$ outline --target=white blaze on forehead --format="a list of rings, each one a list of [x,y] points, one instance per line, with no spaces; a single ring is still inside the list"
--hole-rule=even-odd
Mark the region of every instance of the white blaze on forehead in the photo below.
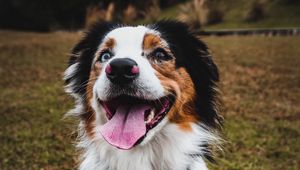
[[[121,27],[113,30],[107,34],[104,40],[104,41],[110,38],[114,39],[116,44],[113,50],[115,52],[115,56],[120,57],[122,57],[120,55],[127,57],[133,56],[138,54],[140,55],[142,51],[142,47],[145,34],[148,33],[159,35],[159,33],[144,26],[139,26],[135,27]]]

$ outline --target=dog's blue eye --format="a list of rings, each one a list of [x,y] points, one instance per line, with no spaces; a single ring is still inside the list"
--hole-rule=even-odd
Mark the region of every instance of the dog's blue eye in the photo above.
[[[100,62],[102,62],[102,63],[107,61],[108,60],[112,57],[111,53],[107,52],[104,52],[100,57]]]

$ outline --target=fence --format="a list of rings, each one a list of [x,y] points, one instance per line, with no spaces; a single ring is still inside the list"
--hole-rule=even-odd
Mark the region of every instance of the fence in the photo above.
[[[200,31],[196,33],[200,35],[211,36],[217,36],[236,35],[244,35],[242,36],[249,35],[256,35],[275,36],[291,36],[300,35],[300,28],[271,28],[273,29],[266,28],[262,28],[260,29],[223,29],[219,30],[201,31]]]

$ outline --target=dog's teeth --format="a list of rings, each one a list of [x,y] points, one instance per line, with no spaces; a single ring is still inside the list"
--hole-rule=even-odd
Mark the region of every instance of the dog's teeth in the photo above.
[[[149,116],[148,115],[146,123],[150,123],[154,117],[155,115],[155,110],[153,109],[151,109]]]

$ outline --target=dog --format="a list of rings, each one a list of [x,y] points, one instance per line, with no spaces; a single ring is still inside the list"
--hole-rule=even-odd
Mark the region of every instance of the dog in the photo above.
[[[212,156],[211,151],[212,145],[217,144],[220,139],[219,133],[222,122],[222,118],[218,112],[218,91],[217,84],[219,80],[218,68],[214,63],[207,47],[185,24],[178,21],[165,20],[149,25],[132,26],[110,23],[98,23],[88,30],[83,37],[73,49],[70,56],[68,67],[65,71],[64,76],[66,92],[73,96],[76,100],[76,107],[67,114],[79,117],[78,147],[81,152],[79,170],[203,170],[207,169],[206,160],[211,160]]]

